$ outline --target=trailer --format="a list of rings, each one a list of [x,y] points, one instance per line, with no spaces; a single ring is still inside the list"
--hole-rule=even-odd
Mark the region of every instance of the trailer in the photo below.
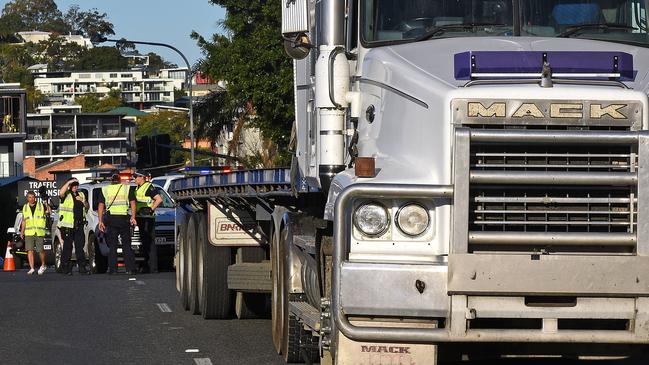
[[[561,1],[557,0],[461,1],[282,0],[282,34],[288,55],[294,59],[296,151],[291,168],[243,171],[188,177],[174,181],[171,189],[179,204],[176,225],[179,245],[177,285],[185,308],[206,318],[253,317],[271,313],[274,346],[287,362],[350,364],[425,364],[483,356],[647,356],[644,352],[649,341],[649,111],[648,107],[649,29],[646,1]]]

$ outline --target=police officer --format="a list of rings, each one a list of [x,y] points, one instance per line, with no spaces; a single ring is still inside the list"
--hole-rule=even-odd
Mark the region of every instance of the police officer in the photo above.
[[[88,207],[87,200],[83,192],[78,192],[79,183],[76,178],[72,178],[65,183],[60,190],[59,195],[60,199],[58,227],[63,236],[63,247],[61,259],[61,265],[62,273],[72,275],[72,265],[70,261],[71,258],[73,243],[77,260],[78,269],[80,274],[90,274],[86,267],[86,259],[84,251],[85,240],[84,229],[86,214]]]
[[[157,256],[157,250],[155,242],[155,209],[162,203],[162,199],[156,187],[150,182],[146,180],[146,175],[136,172],[134,174],[136,186],[135,191],[135,195],[137,202],[137,222],[141,241],[145,258],[145,265],[141,268],[141,272],[158,273]]]
[[[128,185],[120,183],[119,171],[113,171],[111,178],[111,184],[102,188],[102,193],[99,197],[98,202],[99,229],[106,234],[106,240],[109,247],[108,268],[108,274],[115,274],[117,270],[117,256],[118,236],[121,236],[121,240],[127,274],[135,274],[135,260],[134,253],[131,246],[131,233],[130,226],[137,223],[135,218],[136,210],[136,201],[134,192]],[[129,206],[131,211],[129,220]]]
[[[27,274],[32,275],[35,271],[34,249],[39,253],[41,261],[41,265],[38,271],[38,275],[42,275],[46,270],[44,244],[45,231],[47,223],[45,213],[50,212],[50,208],[41,202],[36,200],[36,195],[32,190],[27,193],[27,202],[22,209],[21,236],[25,242],[25,247],[28,252],[28,260],[30,268]]]

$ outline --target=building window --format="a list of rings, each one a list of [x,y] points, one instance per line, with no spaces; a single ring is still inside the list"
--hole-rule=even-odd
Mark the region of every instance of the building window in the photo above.
[[[117,78],[118,76],[118,74],[116,73],[110,73],[109,77],[112,78]]]
[[[133,74],[131,73],[125,73],[120,75],[122,76],[120,77],[125,78],[129,78],[133,77]]]

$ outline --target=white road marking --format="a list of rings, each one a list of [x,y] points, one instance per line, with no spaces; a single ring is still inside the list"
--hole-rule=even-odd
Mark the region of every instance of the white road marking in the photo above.
[[[136,278],[130,278],[127,280],[132,281],[136,281]]]
[[[211,358],[194,358],[194,361],[196,365],[213,365],[210,359]]]
[[[188,353],[198,353],[199,351],[199,349],[186,349],[185,352]]]
[[[156,304],[162,313],[163,312],[167,313],[172,312],[172,311],[168,304],[166,303],[156,303]]]

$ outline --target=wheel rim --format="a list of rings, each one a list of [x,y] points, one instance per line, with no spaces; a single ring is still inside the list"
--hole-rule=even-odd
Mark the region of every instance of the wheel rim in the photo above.
[[[57,239],[55,241],[55,267],[57,271],[61,270],[61,260],[62,250],[60,242],[57,237]]]

